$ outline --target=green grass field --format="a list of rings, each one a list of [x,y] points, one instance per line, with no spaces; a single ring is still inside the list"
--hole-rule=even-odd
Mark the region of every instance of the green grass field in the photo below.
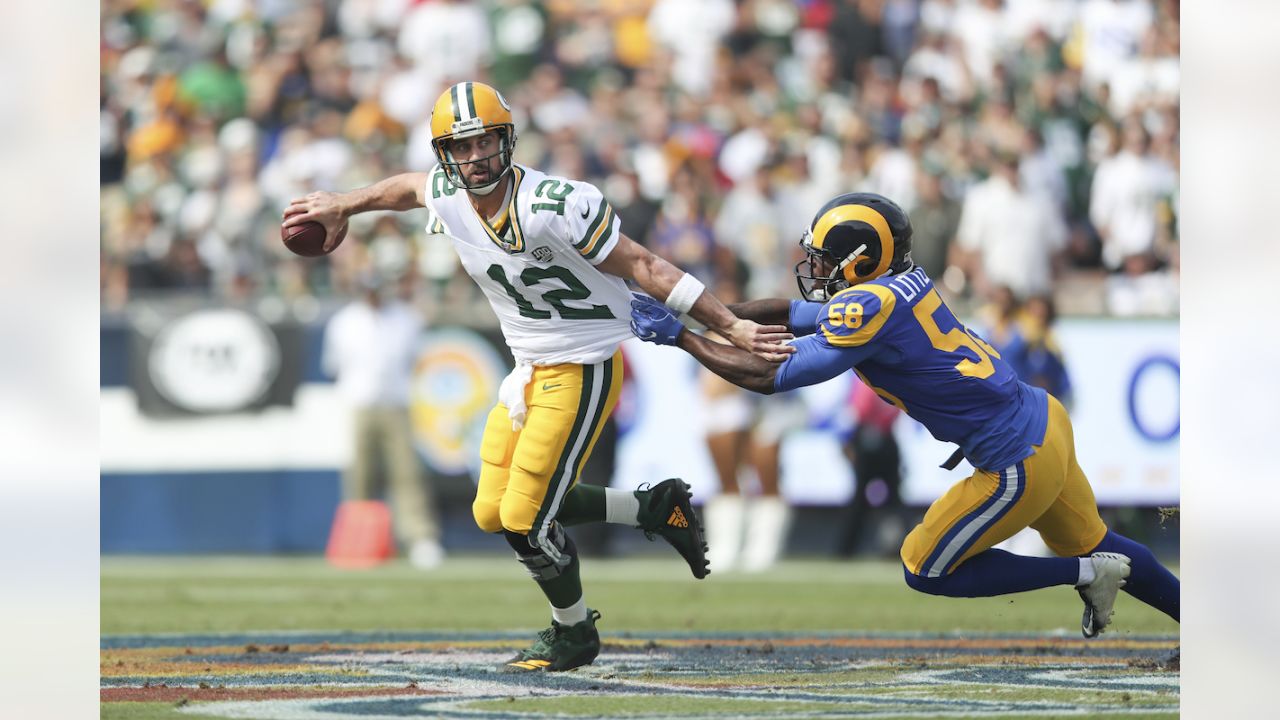
[[[598,626],[606,648],[594,666],[570,673],[509,679],[490,670],[549,622],[547,605],[520,566],[507,556],[454,556],[438,571],[421,572],[400,561],[367,571],[337,571],[318,558],[103,558],[101,566],[102,718],[131,719],[249,718],[534,717],[932,717],[988,715],[1167,717],[1177,711],[1177,672],[1160,664],[1177,643],[1178,624],[1124,595],[1119,599],[1113,630],[1091,644],[1079,638],[1080,601],[1070,587],[974,601],[936,598],[909,591],[895,562],[790,561],[767,575],[727,574],[696,582],[678,559],[583,560],[587,603],[604,614]]]

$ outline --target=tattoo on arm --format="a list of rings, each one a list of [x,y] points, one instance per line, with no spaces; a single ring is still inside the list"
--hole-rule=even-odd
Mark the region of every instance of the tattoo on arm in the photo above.
[[[772,394],[774,390],[774,380],[779,364],[772,363],[732,345],[717,343],[686,330],[677,338],[677,346],[694,356],[700,363],[716,374],[728,381],[743,388],[764,394]]]

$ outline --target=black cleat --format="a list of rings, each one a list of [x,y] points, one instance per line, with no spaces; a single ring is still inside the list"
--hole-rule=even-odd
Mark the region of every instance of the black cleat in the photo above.
[[[700,521],[693,509],[688,485],[678,478],[666,479],[651,488],[636,490],[635,494],[640,501],[640,510],[638,515],[639,527],[644,531],[647,538],[652,541],[655,535],[660,536],[676,549],[688,564],[695,578],[702,579],[710,572],[706,554],[708,549]]]
[[[588,619],[571,626],[563,625],[553,620],[551,627],[542,631],[532,646],[520,652],[499,669],[507,673],[545,671],[550,672],[567,671],[593,662],[600,652],[601,642],[594,623],[602,616],[598,611],[588,609]]]

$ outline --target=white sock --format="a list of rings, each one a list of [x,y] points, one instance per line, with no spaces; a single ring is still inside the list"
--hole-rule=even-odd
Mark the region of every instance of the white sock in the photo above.
[[[638,513],[640,509],[639,499],[632,491],[609,488],[605,488],[606,515],[605,522],[612,524],[620,524],[634,527],[638,525]]]
[[[711,564],[712,572],[724,573],[735,568],[738,561],[743,543],[743,531],[745,520],[746,507],[744,498],[738,493],[722,493],[709,499],[703,507],[703,519],[705,524],[709,549],[706,555]]]
[[[1081,587],[1089,585],[1095,580],[1096,576],[1094,565],[1089,557],[1082,557],[1078,559],[1080,563],[1079,576],[1076,586]]]
[[[742,555],[742,569],[749,572],[760,572],[774,565],[782,553],[790,525],[791,507],[779,496],[761,496],[753,499],[746,507],[746,520],[747,530]]]
[[[587,608],[585,604],[585,596],[568,608],[561,609],[551,606],[552,614],[554,620],[562,625],[575,625],[587,619]]]

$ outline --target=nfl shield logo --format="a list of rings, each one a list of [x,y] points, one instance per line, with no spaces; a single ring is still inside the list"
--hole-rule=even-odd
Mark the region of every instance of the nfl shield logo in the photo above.
[[[550,262],[553,256],[552,252],[547,246],[541,246],[533,250],[532,254],[535,259],[540,262]]]

